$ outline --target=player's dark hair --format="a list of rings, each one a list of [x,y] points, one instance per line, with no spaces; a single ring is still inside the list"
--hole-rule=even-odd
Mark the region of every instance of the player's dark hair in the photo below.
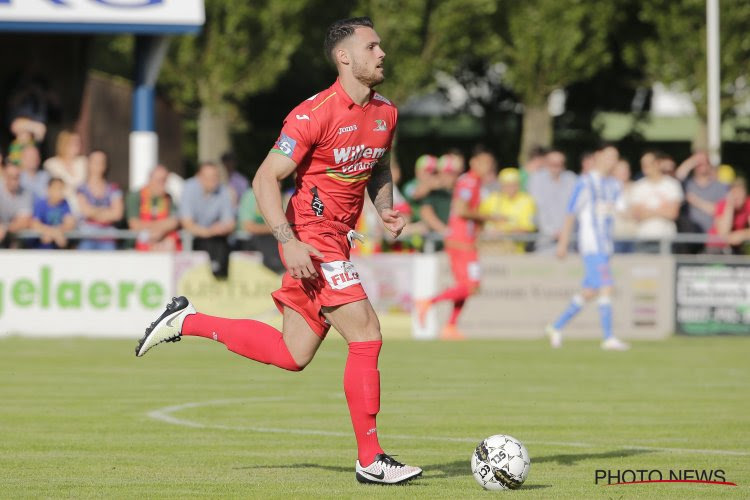
[[[324,43],[324,54],[335,66],[336,62],[333,52],[334,48],[343,40],[354,34],[357,27],[365,27],[374,28],[372,20],[368,17],[356,17],[354,18],[349,18],[336,21],[328,27]]]

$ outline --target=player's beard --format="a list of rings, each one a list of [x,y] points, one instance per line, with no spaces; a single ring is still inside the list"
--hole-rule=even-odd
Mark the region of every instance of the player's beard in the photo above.
[[[372,88],[383,82],[385,78],[383,74],[379,74],[377,67],[372,71],[368,71],[366,65],[360,65],[357,60],[353,60],[352,71],[353,76],[361,83],[369,88]]]

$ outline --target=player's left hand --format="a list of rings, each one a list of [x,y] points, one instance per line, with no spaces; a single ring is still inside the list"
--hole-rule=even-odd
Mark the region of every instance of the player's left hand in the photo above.
[[[383,209],[380,214],[384,227],[390,231],[394,237],[398,237],[406,225],[406,219],[399,211],[391,209]]]

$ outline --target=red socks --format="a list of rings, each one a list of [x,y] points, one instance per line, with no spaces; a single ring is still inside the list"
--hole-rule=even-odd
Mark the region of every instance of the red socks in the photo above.
[[[215,340],[222,343],[231,351],[243,356],[265,364],[270,364],[291,371],[297,371],[301,369],[296,363],[286,346],[281,333],[276,329],[264,323],[248,319],[227,319],[197,313],[186,316],[182,328],[182,335],[191,336],[199,336]]]
[[[452,311],[450,317],[448,321],[448,325],[456,325],[459,316],[465,304],[465,300],[458,300],[454,302]]]
[[[431,299],[432,304],[443,301],[447,300],[451,300],[455,302],[464,301],[471,295],[467,286],[462,284],[459,284],[451,288],[446,289],[440,294]]]
[[[351,417],[358,448],[358,457],[360,464],[364,467],[369,466],[374,460],[375,455],[383,452],[377,437],[376,418],[380,405],[380,380],[377,366],[379,353],[382,345],[382,341],[370,341],[366,342],[349,342],[349,352],[344,373],[344,389]]]

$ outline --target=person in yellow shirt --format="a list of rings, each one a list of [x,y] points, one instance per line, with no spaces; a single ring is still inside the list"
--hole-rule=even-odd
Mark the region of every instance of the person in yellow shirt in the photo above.
[[[501,216],[497,222],[488,222],[485,226],[485,230],[492,235],[507,235],[523,233],[530,233],[535,231],[534,217],[536,210],[534,200],[528,193],[521,191],[520,187],[521,177],[518,168],[505,168],[499,173],[500,191],[492,193],[483,200],[479,209],[481,214]],[[526,243],[506,241],[500,242],[499,249],[502,253],[525,253]]]

